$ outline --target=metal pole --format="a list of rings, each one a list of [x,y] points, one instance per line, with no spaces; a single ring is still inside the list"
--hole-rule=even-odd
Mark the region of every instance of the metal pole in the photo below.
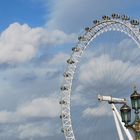
[[[124,140],[124,139],[120,126],[118,119],[115,112],[113,104],[111,104],[113,114],[116,126],[119,137],[120,140]]]
[[[128,129],[125,128],[124,124],[121,120],[121,117],[119,113],[114,104],[112,104],[112,106],[114,109],[116,115],[123,129],[127,136],[129,140],[134,140]]]

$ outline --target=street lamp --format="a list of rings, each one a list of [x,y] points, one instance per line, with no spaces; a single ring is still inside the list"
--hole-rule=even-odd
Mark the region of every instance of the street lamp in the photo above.
[[[134,87],[134,91],[131,95],[131,99],[132,109],[134,109],[136,114],[140,113],[138,111],[140,108],[140,94],[138,93],[137,92],[136,87]]]
[[[128,124],[131,120],[131,109],[128,105],[124,104],[121,108],[120,110],[121,112],[122,122],[126,123],[125,124],[125,125],[129,125]]]
[[[131,98],[132,109],[136,112],[134,112],[135,114],[135,120],[131,123],[130,124],[131,118],[131,109],[128,105],[124,104],[121,108],[120,110],[121,114],[122,122],[126,123],[125,124],[125,127],[129,129],[133,130],[133,131],[135,135],[135,140],[140,140],[140,120],[139,116],[140,102],[140,95],[137,91],[135,86],[134,88],[134,92],[132,93],[130,98]]]

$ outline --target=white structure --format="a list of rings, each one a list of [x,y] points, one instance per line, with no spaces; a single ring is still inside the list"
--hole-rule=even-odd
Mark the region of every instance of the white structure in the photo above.
[[[89,43],[95,39],[98,36],[105,32],[112,31],[117,31],[122,32],[126,34],[132,38],[138,46],[139,48],[140,46],[140,30],[138,26],[139,25],[139,21],[135,20],[130,20],[130,18],[128,16],[124,15],[121,16],[117,14],[112,14],[112,17],[104,16],[103,16],[101,21],[95,20],[94,22],[93,20],[93,25],[90,27],[85,28],[85,32],[82,36],[78,37],[78,42],[76,45],[76,47],[72,48],[72,53],[70,57],[67,61],[68,65],[66,70],[64,74],[64,78],[61,89],[61,102],[60,100],[61,108],[61,114],[60,118],[62,119],[62,131],[64,132],[65,138],[67,140],[75,140],[74,132],[73,132],[71,120],[70,107],[71,91],[72,83],[77,64]],[[119,103],[122,100],[118,100]],[[116,100],[115,98],[114,101]]]

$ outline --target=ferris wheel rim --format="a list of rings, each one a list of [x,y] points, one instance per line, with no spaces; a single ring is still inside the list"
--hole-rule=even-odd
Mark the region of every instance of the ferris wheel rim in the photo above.
[[[130,20],[125,20],[113,18],[113,19],[104,20],[99,22],[99,23],[92,26],[92,27],[84,29],[87,31],[77,39],[79,40],[78,42],[76,46],[77,47],[72,48],[72,52],[73,51],[70,57],[71,58],[67,60],[68,65],[64,74],[64,78],[61,89],[61,98],[60,102],[61,106],[61,113],[60,117],[62,121],[62,128],[63,126],[62,132],[64,132],[65,138],[67,140],[76,140],[75,137],[72,126],[71,115],[70,109],[71,99],[71,90],[74,74],[78,63],[87,46],[88,46],[90,42],[94,40],[97,36],[99,36],[104,33],[110,31],[117,31],[122,32],[126,34],[140,47],[140,31],[138,27],[138,26],[133,25],[128,21]]]

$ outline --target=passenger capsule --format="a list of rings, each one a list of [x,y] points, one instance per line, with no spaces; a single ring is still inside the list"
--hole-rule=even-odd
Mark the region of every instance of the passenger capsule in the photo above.
[[[65,78],[66,76],[66,78],[71,76],[71,74],[67,72],[66,71],[63,75]]]
[[[135,26],[138,25],[139,25],[139,21],[137,20],[131,20],[130,23]]]
[[[119,19],[120,17],[120,15],[118,14],[113,13],[112,16],[113,19]]]
[[[100,21],[99,20],[95,20],[92,22],[96,25],[100,23]]]
[[[110,20],[110,17],[108,16],[102,16],[102,19],[105,20]]]
[[[73,47],[72,50],[73,52],[77,52],[81,49],[77,47]]]
[[[79,36],[78,39],[80,41],[84,41],[85,40],[84,36]]]
[[[65,116],[64,115],[60,115],[60,119],[63,119],[61,118]]]
[[[68,116],[64,114],[62,114],[61,116],[60,114],[60,119],[64,118],[68,118]]]
[[[63,134],[65,130],[65,132],[68,132],[70,131],[70,129],[66,129],[62,128],[61,131]]]
[[[123,15],[121,16],[122,20],[130,20],[130,16],[129,18],[127,15]]]
[[[82,38],[82,36],[79,36],[78,38],[79,42]]]
[[[87,27],[86,26],[85,31],[89,31],[90,29],[91,28]]]
[[[67,90],[68,90],[68,88],[64,86],[62,86],[61,89],[62,91]]]
[[[67,62],[69,64],[74,64],[75,63],[72,59],[68,59]]]
[[[58,103],[60,104],[66,104],[66,101],[63,100]]]
[[[64,133],[64,129],[62,127],[61,132]]]

